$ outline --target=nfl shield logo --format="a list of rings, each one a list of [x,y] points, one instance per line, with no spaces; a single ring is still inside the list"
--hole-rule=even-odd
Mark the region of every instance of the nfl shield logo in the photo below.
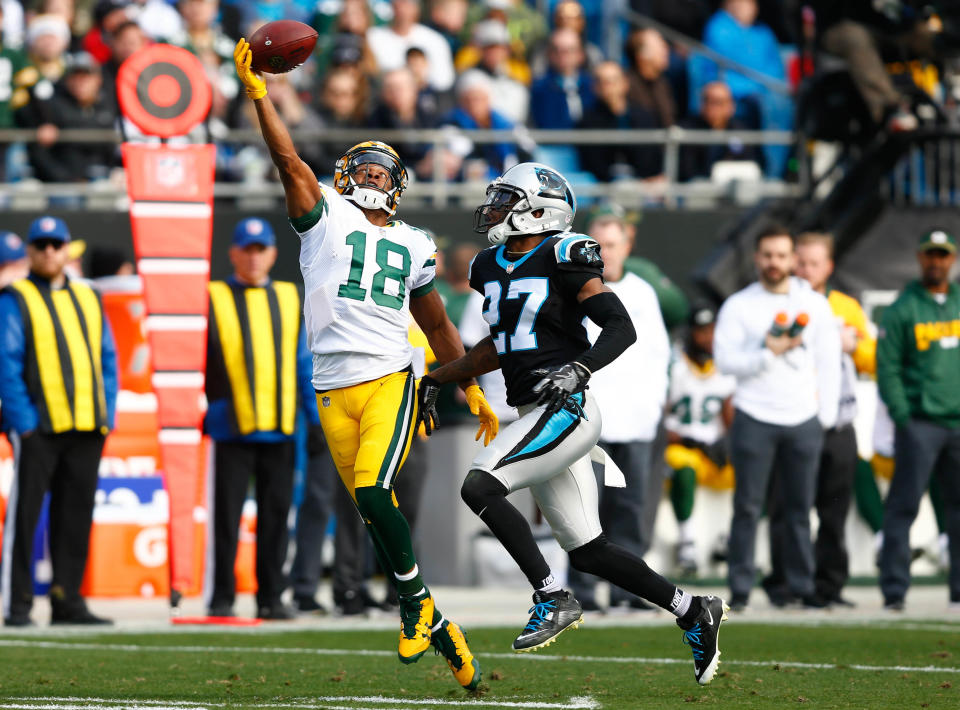
[[[156,164],[156,179],[159,184],[165,187],[173,187],[182,184],[185,179],[186,169],[180,156],[164,156],[159,159]]]
[[[322,399],[322,406],[326,408],[330,406],[330,398],[327,396],[323,396]]]
[[[515,264],[511,263],[507,265],[506,269],[505,269],[507,274],[511,274],[514,269],[514,265]]]

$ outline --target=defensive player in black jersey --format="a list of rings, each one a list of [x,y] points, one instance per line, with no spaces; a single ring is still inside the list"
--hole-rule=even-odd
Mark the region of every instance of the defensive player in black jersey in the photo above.
[[[428,433],[437,425],[435,403],[440,383],[463,380],[501,367],[506,382],[508,403],[518,408],[520,416],[475,458],[461,489],[463,499],[500,540],[534,586],[532,616],[512,646],[516,652],[530,651],[548,645],[566,628],[578,626],[583,617],[580,603],[557,583],[535,541],[525,517],[506,499],[509,492],[528,487],[573,567],[601,577],[674,613],[693,652],[696,679],[701,685],[711,682],[719,661],[718,630],[728,608],[721,598],[692,596],[650,569],[642,559],[605,539],[599,520],[597,483],[591,461],[605,464],[605,484],[623,486],[623,476],[597,445],[602,417],[586,385],[592,373],[611,362],[636,340],[631,319],[618,297],[601,282],[603,266],[598,243],[582,235],[569,233],[577,204],[567,180],[556,171],[542,164],[524,163],[514,167],[488,185],[485,202],[477,209],[475,231],[486,233],[493,246],[481,252],[471,265],[470,286],[485,296],[484,315],[491,333],[464,356],[430,373],[420,384],[420,415]],[[586,315],[603,329],[592,347],[582,323]],[[624,396],[631,396],[628,383],[624,383]]]

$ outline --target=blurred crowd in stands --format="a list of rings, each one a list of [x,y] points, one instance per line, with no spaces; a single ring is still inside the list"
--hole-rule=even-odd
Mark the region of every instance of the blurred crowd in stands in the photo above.
[[[104,179],[119,163],[116,145],[64,143],[58,133],[67,128],[112,128],[118,120],[114,86],[119,65],[135,51],[155,41],[187,47],[206,65],[215,91],[209,126],[218,145],[218,180],[231,181],[271,180],[272,170],[261,146],[226,141],[227,129],[256,127],[251,106],[239,90],[232,61],[233,43],[265,22],[285,18],[311,23],[321,35],[309,63],[290,74],[268,76],[270,94],[290,128],[313,130],[329,128],[414,129],[450,127],[512,130],[512,140],[489,144],[475,143],[457,133],[437,144],[409,142],[396,146],[418,179],[431,179],[441,169],[447,179],[484,182],[519,160],[549,156],[554,166],[580,182],[664,178],[664,150],[660,145],[562,145],[544,155],[525,129],[613,129],[682,127],[696,129],[793,129],[797,87],[824,51],[849,63],[849,72],[875,123],[912,129],[911,91],[919,86],[940,105],[953,100],[936,64],[923,63],[939,55],[935,41],[949,36],[940,17],[895,0],[876,10],[870,0],[629,0],[259,0],[2,0],[2,44],[0,48],[0,127],[38,128],[38,142],[8,150],[2,169],[8,182],[30,177],[53,183]],[[732,140],[714,145],[684,147],[679,160],[679,179],[707,178],[717,160],[755,161],[769,178],[791,178],[790,145],[755,146]],[[305,140],[300,152],[320,177],[330,174],[343,146]],[[884,63],[898,58],[910,91],[894,87]],[[657,21],[667,34],[633,22],[639,14]],[[737,64],[720,67],[698,43]]]

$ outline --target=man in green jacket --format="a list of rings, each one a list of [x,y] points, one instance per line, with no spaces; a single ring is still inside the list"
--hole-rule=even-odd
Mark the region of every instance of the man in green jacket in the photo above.
[[[960,287],[950,281],[950,272],[956,258],[957,245],[954,237],[940,229],[925,233],[919,242],[917,258],[922,272],[921,280],[910,283],[883,315],[877,346],[877,377],[879,392],[895,424],[895,470],[887,500],[880,563],[880,584],[887,610],[901,611],[910,581],[909,530],[917,514],[919,503],[933,473],[939,476],[945,504],[946,526],[950,541],[950,564],[949,583],[951,608],[960,608]]]

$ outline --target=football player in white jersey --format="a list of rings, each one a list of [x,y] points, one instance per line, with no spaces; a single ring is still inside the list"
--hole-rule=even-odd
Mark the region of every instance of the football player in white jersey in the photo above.
[[[676,553],[678,569],[682,574],[695,574],[696,559],[691,519],[696,486],[700,484],[720,489],[733,489],[733,470],[728,460],[726,449],[726,431],[732,420],[733,412],[731,397],[735,388],[735,378],[719,373],[714,366],[712,352],[716,311],[710,305],[700,304],[691,309],[688,334],[682,346],[675,348],[670,368],[666,423],[668,442],[664,457],[672,470],[671,501],[681,531]]]
[[[434,284],[436,246],[426,233],[392,218],[407,183],[407,173],[397,153],[385,143],[370,140],[353,147],[337,161],[333,185],[322,185],[300,157],[268,94],[263,79],[252,71],[249,44],[241,38],[234,53],[237,72],[255,106],[263,136],[284,187],[288,216],[300,239],[300,264],[305,286],[304,314],[322,427],[337,469],[367,526],[381,565],[395,576],[402,620],[398,654],[403,663],[414,663],[433,645],[443,654],[459,683],[472,691],[480,681],[480,666],[469,651],[463,631],[440,614],[416,564],[408,523],[397,508],[392,486],[409,450],[417,415],[416,388],[407,333],[411,314],[426,335],[433,352],[442,364],[465,354],[456,328],[449,320]],[[472,412],[479,417],[486,444],[497,434],[498,422],[474,379],[459,381]]]

